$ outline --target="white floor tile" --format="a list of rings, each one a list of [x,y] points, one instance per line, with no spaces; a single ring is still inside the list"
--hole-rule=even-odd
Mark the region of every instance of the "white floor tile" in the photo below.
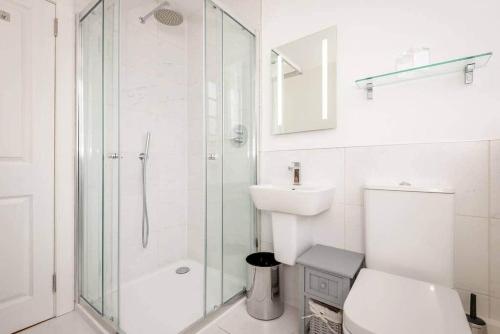
[[[101,333],[91,327],[82,316],[78,312],[74,311],[58,317],[49,320],[32,327],[31,327],[21,332],[21,334],[69,334],[67,333],[76,334],[97,334]]]
[[[212,326],[206,328],[199,332],[197,333],[200,334],[227,334],[229,333],[220,328],[216,325],[212,325]]]
[[[241,303],[231,310],[224,316],[216,322],[216,326],[227,333],[232,334],[265,334],[269,333],[276,334],[297,334],[299,331],[299,318],[298,309],[290,306],[285,306],[285,313],[280,318],[269,321],[264,321],[258,320],[252,317],[247,313],[245,303]],[[210,332],[204,333],[203,334],[212,333]],[[216,334],[220,332],[212,332]]]

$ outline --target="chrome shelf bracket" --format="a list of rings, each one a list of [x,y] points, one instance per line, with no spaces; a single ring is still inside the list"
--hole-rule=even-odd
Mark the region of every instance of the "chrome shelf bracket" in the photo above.
[[[473,83],[474,75],[475,63],[470,63],[472,64],[468,64],[465,66],[464,75],[464,80],[465,84],[471,84]]]
[[[367,99],[369,100],[373,100],[373,83],[367,83],[366,86]]]

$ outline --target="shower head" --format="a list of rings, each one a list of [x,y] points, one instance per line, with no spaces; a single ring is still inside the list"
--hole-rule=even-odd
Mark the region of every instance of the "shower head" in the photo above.
[[[154,11],[154,16],[157,21],[163,24],[171,26],[175,26],[180,25],[183,21],[183,16],[179,13],[169,9],[161,8]]]
[[[144,24],[151,15],[154,15],[155,19],[160,23],[165,25],[174,26],[180,25],[183,21],[183,15],[173,10],[165,8],[163,7],[169,6],[169,3],[166,1],[160,4],[147,14],[145,16],[139,17],[139,21]]]

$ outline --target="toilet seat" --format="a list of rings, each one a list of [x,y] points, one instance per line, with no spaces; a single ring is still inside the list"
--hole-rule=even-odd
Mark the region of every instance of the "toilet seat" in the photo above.
[[[457,292],[449,288],[369,269],[362,269],[344,304],[344,327],[352,334],[465,334],[471,333],[462,305]]]

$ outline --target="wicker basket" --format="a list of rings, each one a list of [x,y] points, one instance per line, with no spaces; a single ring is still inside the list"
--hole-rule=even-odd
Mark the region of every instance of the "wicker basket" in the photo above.
[[[309,308],[311,312],[309,324],[309,334],[343,334],[342,325],[342,312],[339,310],[334,310],[324,305],[309,299]]]

